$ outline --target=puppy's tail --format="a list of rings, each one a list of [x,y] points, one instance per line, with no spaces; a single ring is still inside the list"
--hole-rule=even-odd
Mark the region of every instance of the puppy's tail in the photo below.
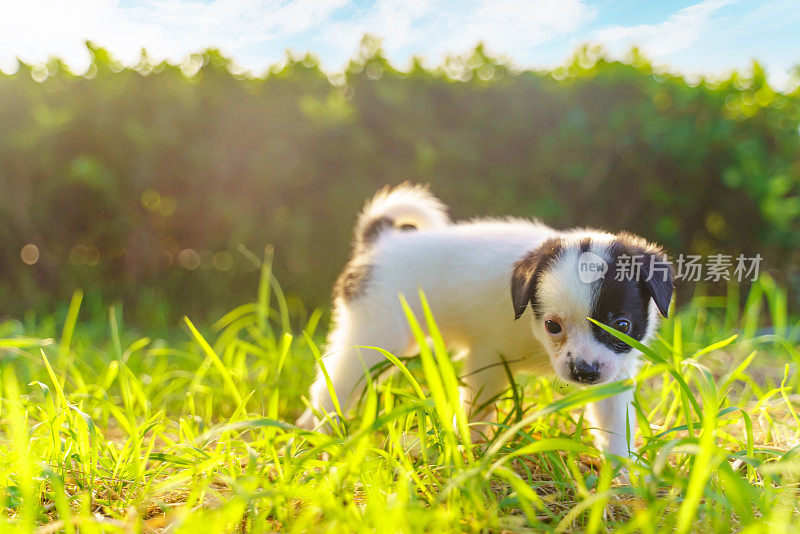
[[[372,242],[386,229],[395,228],[402,230],[425,230],[439,228],[449,225],[450,220],[446,212],[446,206],[430,193],[427,186],[404,183],[394,188],[385,188],[378,192],[372,199],[367,202],[358,219],[355,232],[356,246],[363,247],[367,246]]]

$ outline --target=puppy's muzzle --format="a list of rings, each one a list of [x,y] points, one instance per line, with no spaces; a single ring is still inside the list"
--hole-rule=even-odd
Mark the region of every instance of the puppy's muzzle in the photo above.
[[[590,384],[596,383],[600,377],[599,362],[589,363],[582,359],[578,359],[570,361],[570,374],[572,379],[579,383]]]

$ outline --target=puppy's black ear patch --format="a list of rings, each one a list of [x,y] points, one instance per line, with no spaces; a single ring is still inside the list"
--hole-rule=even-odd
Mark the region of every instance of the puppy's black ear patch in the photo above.
[[[632,234],[623,231],[617,235],[618,241],[629,254],[643,256],[642,271],[638,274],[640,282],[652,298],[662,316],[668,319],[668,310],[674,290],[674,269],[668,257],[660,247]]]
[[[512,276],[511,285],[511,293],[515,316],[515,320],[520,318],[523,314],[528,304],[534,297],[534,287],[533,280],[537,262],[532,253],[516,263]]]
[[[668,311],[674,290],[673,274],[673,268],[666,255],[660,251],[647,255],[647,260],[645,264],[646,272],[644,273],[645,284],[647,289],[661,314],[664,318],[668,318]]]
[[[556,238],[550,238],[539,247],[529,252],[521,259],[515,263],[511,280],[511,295],[516,320],[522,316],[530,301],[535,313],[537,308],[536,293],[536,286],[540,277],[562,252],[563,248],[561,241]]]

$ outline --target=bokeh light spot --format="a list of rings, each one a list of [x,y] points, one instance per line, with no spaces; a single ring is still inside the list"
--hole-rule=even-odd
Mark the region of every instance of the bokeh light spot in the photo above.
[[[149,211],[155,211],[159,209],[159,205],[161,201],[161,195],[156,191],[152,189],[147,189],[142,193],[141,198],[141,203],[143,207]]]
[[[672,99],[670,94],[667,91],[663,90],[655,94],[653,98],[654,106],[660,111],[664,111],[668,109],[672,103]]]
[[[195,250],[191,249],[184,249],[179,252],[178,257],[178,261],[180,265],[184,268],[189,270],[193,270],[199,267],[200,263],[200,256]]]
[[[213,260],[213,264],[214,268],[220,271],[226,271],[230,270],[233,266],[234,262],[233,256],[229,252],[225,251],[221,251],[214,254]]]
[[[724,218],[720,213],[712,212],[706,217],[705,225],[708,232],[713,236],[718,238],[723,236],[727,227],[727,224]]]
[[[114,260],[119,260],[124,259],[127,253],[125,248],[110,248],[106,254],[107,258]]]
[[[89,251],[87,247],[83,245],[77,245],[72,247],[69,253],[69,258],[72,263],[76,265],[82,265],[86,264],[89,258]]]
[[[32,79],[38,83],[42,83],[48,79],[49,73],[47,67],[43,65],[35,66],[31,69],[31,75]]]
[[[174,198],[170,196],[165,195],[160,198],[160,202],[158,204],[158,209],[161,214],[165,217],[169,217],[173,215],[177,208],[177,202]]]
[[[86,263],[88,265],[93,266],[97,265],[100,261],[101,257],[101,253],[97,248],[93,247],[87,247],[88,255]]]
[[[28,243],[22,247],[20,254],[21,260],[27,265],[33,265],[37,263],[39,259],[40,255],[38,247],[32,243]]]

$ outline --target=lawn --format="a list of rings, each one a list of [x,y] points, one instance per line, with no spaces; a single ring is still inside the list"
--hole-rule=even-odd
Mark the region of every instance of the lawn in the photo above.
[[[281,290],[265,265],[256,301],[238,307],[213,324],[198,324],[188,317],[170,339],[152,339],[123,324],[121,310],[109,307],[106,318],[91,318],[81,308],[82,294],[77,291],[64,313],[0,322],[0,486],[3,500],[0,532],[372,532],[709,531],[794,531],[799,512],[800,451],[798,410],[800,318],[788,315],[786,293],[765,276],[745,295],[732,286],[727,297],[695,297],[664,323],[656,340],[645,350],[646,363],[636,380],[578,390],[549,378],[521,378],[500,400],[501,422],[487,443],[472,444],[455,396],[458,368],[437,343],[416,358],[401,360],[387,354],[387,366],[397,368],[380,381],[370,380],[355,417],[346,418],[332,436],[293,427],[323,344],[322,311],[315,311],[299,324],[292,324]],[[605,461],[593,446],[582,413],[586,402],[636,385],[639,458],[630,464],[631,483],[620,484],[615,462]],[[427,331],[437,338],[431,317],[409,317]]]

